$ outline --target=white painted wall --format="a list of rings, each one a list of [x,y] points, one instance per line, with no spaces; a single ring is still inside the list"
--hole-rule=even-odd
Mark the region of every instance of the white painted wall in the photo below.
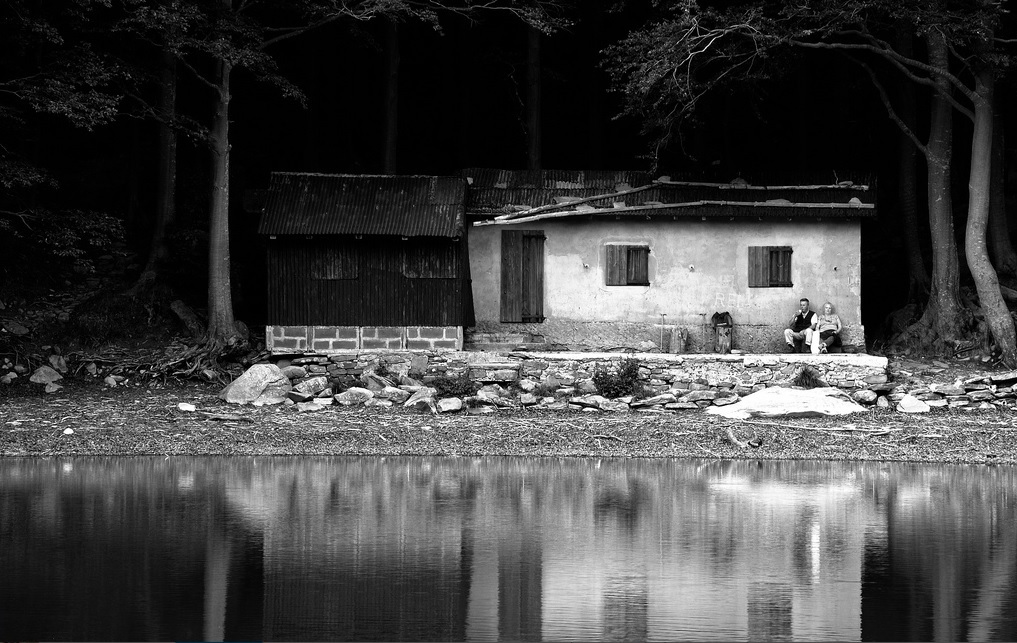
[[[659,323],[664,312],[667,324],[702,324],[705,314],[707,323],[714,312],[731,312],[737,324],[784,325],[796,311],[799,297],[808,297],[817,311],[829,299],[845,324],[860,324],[860,223],[844,221],[746,221],[742,220],[614,221],[570,221],[558,219],[506,226],[500,225],[476,226],[469,230],[469,248],[477,321],[499,321],[501,231],[508,229],[544,230],[545,236],[545,316],[550,320]],[[650,286],[605,286],[605,243],[644,244],[650,246]],[[748,246],[792,246],[792,288],[748,288]]]

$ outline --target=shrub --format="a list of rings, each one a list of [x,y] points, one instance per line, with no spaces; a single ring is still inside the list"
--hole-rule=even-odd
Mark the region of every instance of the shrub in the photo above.
[[[446,375],[437,377],[430,384],[435,388],[440,398],[447,397],[465,397],[473,395],[478,391],[479,387],[478,383],[469,378],[468,371],[463,371],[459,376],[451,377]]]
[[[639,380],[639,361],[633,358],[627,358],[622,360],[616,373],[609,371],[603,367],[598,367],[592,378],[599,394],[608,398],[613,398],[639,394],[642,390]]]
[[[806,389],[819,388],[828,386],[820,377],[819,373],[812,367],[805,365],[798,372],[791,381],[792,386],[799,386]]]
[[[114,291],[102,291],[78,305],[71,314],[71,319],[74,329],[86,343],[96,345],[118,339],[138,336],[148,327],[151,315],[148,308],[134,296]]]

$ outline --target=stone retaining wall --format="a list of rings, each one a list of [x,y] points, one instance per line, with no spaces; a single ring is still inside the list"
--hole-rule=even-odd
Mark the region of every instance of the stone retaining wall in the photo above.
[[[464,374],[481,385],[494,384],[531,391],[536,388],[559,397],[596,392],[592,379],[598,368],[616,372],[623,359],[638,359],[641,382],[650,393],[684,395],[691,391],[711,391],[736,398],[766,387],[787,383],[807,365],[828,384],[852,391],[885,384],[888,380],[888,366],[886,357],[855,354],[841,354],[817,356],[792,354],[736,355],[694,355],[591,353],[502,353],[447,351],[352,351],[327,355],[305,356],[278,361],[280,366],[301,366],[306,373],[305,378],[327,376],[339,379],[361,378],[367,372],[381,370],[427,384],[442,376],[458,377]]]

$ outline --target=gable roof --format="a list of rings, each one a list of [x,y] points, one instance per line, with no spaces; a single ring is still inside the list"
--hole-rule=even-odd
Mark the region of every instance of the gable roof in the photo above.
[[[408,237],[462,237],[464,224],[465,179],[458,177],[330,174],[274,172],[271,176],[267,197],[258,232],[267,235],[378,235]]]
[[[584,216],[589,217],[721,217],[785,218],[792,217],[823,218],[854,218],[875,216],[875,193],[867,184],[848,181],[825,184],[786,184],[753,185],[740,178],[730,182],[713,182],[690,180],[674,180],[669,177],[652,178],[648,174],[639,172],[523,171],[469,169],[462,172],[469,183],[466,206],[467,214],[478,225],[522,223],[541,219]]]

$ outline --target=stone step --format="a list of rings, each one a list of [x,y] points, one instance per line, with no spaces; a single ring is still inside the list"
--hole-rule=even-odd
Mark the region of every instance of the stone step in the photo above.
[[[470,351],[507,352],[516,351],[542,351],[549,350],[549,346],[541,342],[480,342],[469,341],[464,342],[463,351]]]

